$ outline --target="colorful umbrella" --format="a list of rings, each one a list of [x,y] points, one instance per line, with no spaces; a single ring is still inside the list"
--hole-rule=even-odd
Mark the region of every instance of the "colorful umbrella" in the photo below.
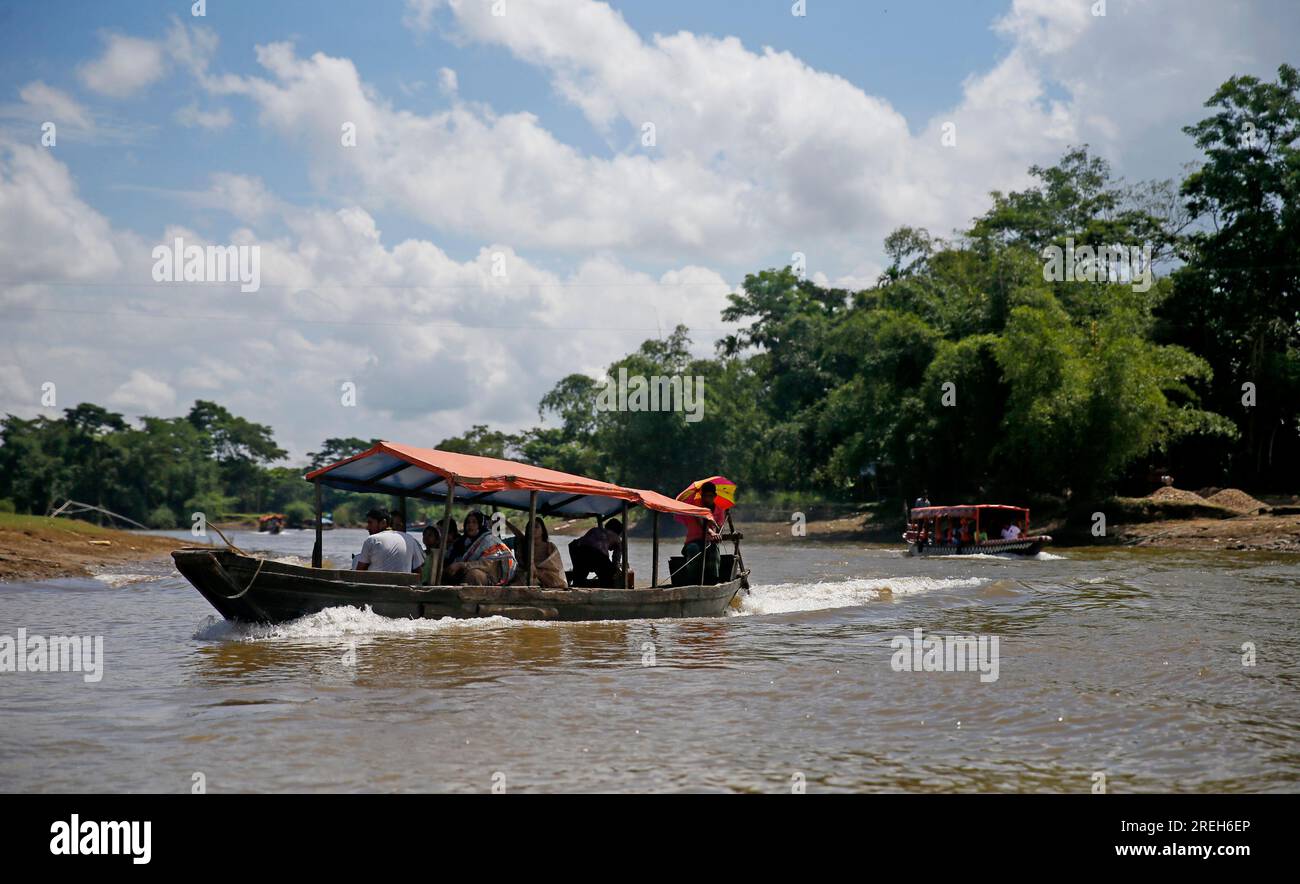
[[[676,496],[677,500],[696,505],[702,505],[700,490],[705,483],[712,483],[716,489],[716,506],[724,511],[735,505],[736,484],[723,476],[714,476],[706,479],[697,480]]]

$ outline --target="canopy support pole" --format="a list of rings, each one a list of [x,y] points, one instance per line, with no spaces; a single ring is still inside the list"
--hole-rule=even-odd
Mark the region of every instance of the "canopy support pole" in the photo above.
[[[653,511],[652,572],[652,577],[651,586],[655,588],[658,584],[659,562],[659,511]]]
[[[621,542],[620,540],[621,554],[621,584],[620,589],[627,589],[628,575],[628,504],[623,500],[621,509],[622,521]]]
[[[402,522],[404,531],[407,530],[407,498],[404,496],[399,496],[399,512]]]
[[[432,585],[439,586],[441,583],[451,516],[452,505],[455,497],[455,480],[448,477],[445,509],[440,538],[438,557],[432,572]]]
[[[708,542],[708,523],[701,517],[699,520],[702,532],[701,537],[701,551],[700,555],[701,565],[701,574],[699,582],[701,586],[705,585]]]
[[[741,573],[741,585],[743,589],[749,590],[748,578],[745,574],[745,570],[740,548],[740,537],[734,526],[730,512],[727,512],[726,517],[727,528],[733,536],[733,540],[734,544],[733,549],[736,565]],[[735,569],[733,566],[733,574]]]
[[[535,526],[538,492],[534,489],[530,494],[529,513],[527,527],[525,534],[525,540],[528,557],[527,586],[532,586],[534,583],[536,546],[535,541]]]
[[[322,533],[322,489],[321,482],[317,478],[314,482],[315,490],[315,538],[312,555],[312,567],[318,569],[322,567],[323,554],[322,547],[323,540]]]

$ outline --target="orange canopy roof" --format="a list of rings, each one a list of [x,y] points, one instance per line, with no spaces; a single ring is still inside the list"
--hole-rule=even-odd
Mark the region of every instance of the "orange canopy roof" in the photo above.
[[[429,500],[445,500],[448,487],[454,483],[457,503],[484,504],[527,511],[531,492],[537,491],[539,515],[608,516],[618,512],[624,502],[671,514],[713,518],[707,509],[678,501],[653,491],[627,488],[606,482],[513,461],[411,446],[383,440],[365,452],[308,473],[306,479],[343,490],[413,497]]]
[[[998,511],[1023,513],[1027,519],[1029,512],[1027,508],[998,504],[979,504],[975,505],[935,506],[910,509],[910,518],[914,520],[919,519],[950,517],[974,517],[977,511]]]

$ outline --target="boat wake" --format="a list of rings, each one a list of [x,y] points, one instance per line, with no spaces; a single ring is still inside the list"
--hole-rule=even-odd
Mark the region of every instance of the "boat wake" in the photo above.
[[[194,639],[204,641],[240,641],[313,640],[352,637],[424,635],[452,630],[470,632],[476,632],[520,625],[520,621],[498,616],[468,619],[445,618],[437,619],[388,618],[375,613],[369,606],[363,609],[344,606],[330,608],[280,624],[247,624],[215,619],[203,624],[193,635]]]
[[[129,573],[101,573],[94,575],[94,579],[110,587],[115,588],[137,583],[149,583],[163,580],[174,575],[165,573],[151,574]]]
[[[774,614],[858,606],[891,599],[899,596],[943,590],[978,587],[990,581],[983,578],[932,578],[915,576],[893,578],[853,579],[832,582],[775,584],[754,586],[749,594],[743,597],[738,615]]]
[[[989,553],[939,554],[931,553],[926,557],[934,559],[990,560],[997,561],[1049,561],[1065,559],[1067,557],[1043,551],[1041,551],[1031,556],[1015,553]]]

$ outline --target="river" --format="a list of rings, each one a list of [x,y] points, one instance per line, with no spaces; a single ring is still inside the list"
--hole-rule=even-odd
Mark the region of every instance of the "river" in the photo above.
[[[1211,553],[1099,548],[1058,550],[1027,560],[996,557],[906,558],[898,549],[794,540],[781,544],[751,544],[744,552],[756,584],[739,612],[721,619],[553,624],[504,621],[403,621],[337,608],[278,627],[235,626],[215,618],[208,604],[167,564],[142,565],[95,577],[0,585],[0,634],[104,636],[104,669],[99,682],[73,672],[0,672],[0,791],[185,792],[201,779],[208,791],[606,791],[841,791],[1089,792],[1103,783],[1108,792],[1295,792],[1300,781],[1299,557],[1265,553]],[[996,681],[975,672],[897,671],[894,638],[970,635],[998,638]],[[235,544],[281,556],[309,557],[312,532],[287,531],[275,537],[236,532]],[[346,563],[365,533],[341,529],[326,534],[326,556]],[[632,541],[632,563],[643,580],[649,575],[649,544]]]

